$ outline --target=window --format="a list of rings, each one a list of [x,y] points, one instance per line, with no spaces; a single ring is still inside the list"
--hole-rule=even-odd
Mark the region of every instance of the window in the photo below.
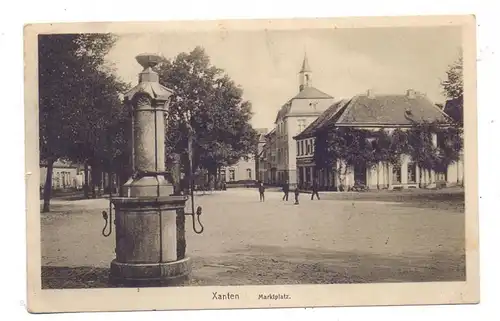
[[[221,182],[226,182],[226,171],[225,169],[221,169],[220,174],[220,178]]]
[[[300,155],[304,155],[304,141],[303,140],[299,143],[301,143],[300,150]]]
[[[59,188],[60,186],[60,172],[57,172],[56,175],[55,179],[53,183],[53,185],[55,188]]]
[[[229,172],[229,181],[231,181],[231,182],[235,181],[235,171],[234,169],[230,169]]]
[[[298,122],[298,132],[300,133],[304,130],[306,126],[305,121],[305,119],[299,119]]]
[[[408,163],[408,183],[416,183],[416,163],[412,162]]]
[[[296,147],[297,151],[296,149],[296,155],[299,156],[300,156],[300,141],[297,141],[296,144],[297,145]]]
[[[252,170],[248,168],[247,170],[246,168],[247,175],[247,179],[252,179]]]
[[[401,183],[401,167],[398,165],[394,165],[393,167],[393,171],[392,180],[393,184],[397,184]]]
[[[447,181],[447,172],[445,171],[436,171],[436,178],[435,178],[437,182],[443,182]]]

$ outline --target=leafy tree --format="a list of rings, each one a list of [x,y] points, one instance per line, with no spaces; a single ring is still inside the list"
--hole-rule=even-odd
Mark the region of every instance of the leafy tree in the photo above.
[[[365,166],[373,166],[376,161],[374,154],[374,148],[369,139],[374,135],[370,131],[348,127],[334,127],[327,132],[318,135],[319,139],[316,143],[315,154],[315,158],[321,166],[335,166],[338,162],[338,167],[336,173],[343,189],[345,177],[351,167],[359,165]]]
[[[440,83],[443,88],[443,94],[449,99],[446,105],[446,111],[449,116],[456,121],[459,126],[463,126],[463,58],[461,51],[458,57],[454,63],[450,65],[446,73],[448,77]]]
[[[230,78],[224,71],[210,64],[210,59],[201,47],[196,47],[192,52],[180,54],[172,60],[165,59],[157,68],[160,76],[160,82],[174,91],[167,118],[166,149],[169,154],[176,153],[181,155],[183,169],[188,169],[187,152],[187,145],[188,133],[193,132],[193,169],[202,168],[207,170],[212,176],[216,176],[217,170],[222,166],[232,165],[242,158],[255,153],[258,137],[256,132],[249,123],[252,116],[251,103],[242,99],[243,91]]]
[[[448,78],[441,82],[442,88],[443,86],[444,93],[447,97],[451,99],[455,98],[459,98],[463,96],[463,56],[461,52],[460,52],[456,61],[450,65],[446,73]]]
[[[462,132],[461,128],[433,122],[414,123],[410,129],[396,129],[390,134],[384,129],[373,131],[347,127],[334,127],[330,130],[317,133],[314,160],[317,168],[337,168],[337,161],[339,165],[337,173],[342,188],[344,184],[344,179],[350,168],[357,165],[372,167],[381,163],[396,165],[400,165],[402,155],[408,155],[421,169],[434,170],[440,172],[445,171],[451,163],[458,161],[463,147]],[[437,137],[437,144],[434,143],[434,137]]]
[[[58,159],[65,159],[73,161],[85,161],[90,160],[94,165],[102,162],[105,157],[103,151],[109,149],[110,143],[113,139],[108,138],[113,121],[117,121],[123,118],[110,110],[117,111],[120,115],[118,92],[127,87],[114,76],[111,69],[105,65],[104,58],[116,41],[116,37],[109,34],[60,34],[39,36],[39,98],[40,146],[40,160],[47,165],[47,176],[44,188],[44,202],[43,211],[49,211],[53,166],[54,162]]]

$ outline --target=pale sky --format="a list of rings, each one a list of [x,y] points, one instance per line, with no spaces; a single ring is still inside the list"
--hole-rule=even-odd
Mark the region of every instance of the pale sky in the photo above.
[[[298,74],[306,50],[312,73],[312,85],[336,98],[347,98],[373,88],[375,93],[403,93],[410,88],[425,93],[436,103],[442,103],[446,100],[441,93],[440,81],[446,77],[447,66],[456,60],[461,46],[461,29],[457,27],[429,27],[409,28],[317,29],[280,31],[247,31],[171,32],[148,34],[122,34],[114,49],[110,52],[108,58],[117,67],[117,73],[122,79],[135,85],[141,68],[135,60],[136,55],[145,52],[159,53],[171,59],[181,52],[189,52],[197,46],[203,47],[214,65],[225,70],[232,79],[244,89],[244,99],[252,101],[254,114],[252,125],[256,128],[272,128],[277,111],[289,99],[298,93]]]

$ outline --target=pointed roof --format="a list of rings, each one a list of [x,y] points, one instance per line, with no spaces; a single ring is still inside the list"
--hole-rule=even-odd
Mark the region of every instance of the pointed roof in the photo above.
[[[314,87],[310,86],[311,87],[306,87],[301,91],[293,98],[291,99],[329,99],[333,98],[333,97],[321,91]]]
[[[312,72],[312,71],[309,65],[307,55],[305,52],[304,57],[302,65],[300,72],[300,73],[307,72]]]

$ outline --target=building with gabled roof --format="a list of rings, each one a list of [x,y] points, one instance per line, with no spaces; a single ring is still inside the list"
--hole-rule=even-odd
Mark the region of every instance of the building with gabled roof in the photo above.
[[[297,184],[305,186],[311,185],[315,179],[323,189],[337,189],[341,184],[347,188],[359,184],[377,188],[418,187],[422,185],[426,187],[432,187],[439,183],[454,184],[463,182],[463,159],[448,166],[447,172],[441,173],[420,169],[408,156],[404,156],[399,167],[381,163],[371,169],[361,165],[356,168],[348,168],[344,175],[335,175],[338,171],[339,163],[336,168],[316,170],[314,162],[314,156],[315,138],[318,133],[327,131],[335,127],[350,127],[377,131],[381,128],[390,132],[397,128],[403,129],[412,127],[414,123],[431,122],[436,122],[449,125],[453,120],[437,106],[424,94],[409,89],[405,94],[390,94],[376,95],[370,90],[365,94],[355,96],[350,99],[345,99],[331,105],[325,112],[294,138],[296,141]],[[434,140],[437,145],[437,137]]]
[[[293,186],[296,182],[296,146],[293,137],[300,133],[329,107],[334,103],[335,99],[331,96],[316,88],[312,84],[312,70],[309,65],[307,55],[305,55],[303,61],[299,74],[299,92],[283,104],[277,113],[275,120],[274,137],[273,146],[269,146],[269,153],[275,153],[275,163],[271,165],[272,171],[267,179],[267,181],[273,184],[282,184],[287,181]]]

